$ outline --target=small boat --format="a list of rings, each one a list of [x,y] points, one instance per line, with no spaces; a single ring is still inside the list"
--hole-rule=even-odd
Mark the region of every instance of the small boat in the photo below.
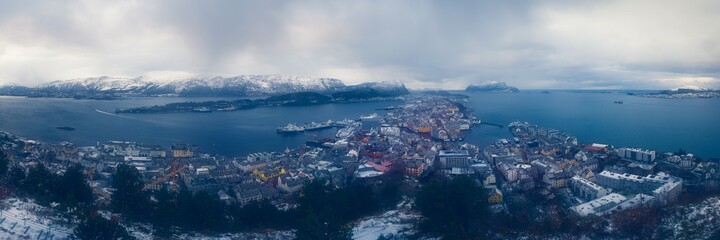
[[[206,107],[200,107],[202,108],[197,108],[193,109],[193,112],[205,113],[209,113],[213,111],[210,108]]]
[[[59,126],[55,128],[57,129],[69,131],[72,131],[77,130],[75,128],[67,126]]]
[[[614,101],[615,104],[623,104],[623,101]]]
[[[229,107],[217,109],[219,111],[228,112],[232,111],[236,111],[237,109],[236,107],[232,106]]]

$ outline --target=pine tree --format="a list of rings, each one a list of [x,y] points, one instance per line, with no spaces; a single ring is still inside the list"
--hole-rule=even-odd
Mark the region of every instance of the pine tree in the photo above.
[[[78,239],[85,240],[131,240],[136,238],[130,236],[126,229],[116,222],[104,218],[95,214],[93,214],[82,221],[74,230],[74,234]]]
[[[145,220],[149,213],[149,199],[147,194],[142,190],[144,186],[139,173],[134,167],[123,164],[117,166],[117,168],[112,185],[115,190],[113,194],[111,204],[114,209],[137,220]]]
[[[9,162],[5,154],[1,153],[0,154],[0,179],[5,179],[5,178],[7,175],[8,170],[9,166]]]
[[[93,198],[91,189],[87,183],[81,165],[73,165],[68,168],[63,175],[59,176],[54,188],[54,196],[57,201],[69,207],[74,207],[80,204],[87,204],[92,203]]]
[[[423,186],[416,198],[416,204],[417,208],[426,219],[421,223],[420,229],[427,232],[440,235],[447,239],[465,239],[479,237],[482,233],[482,226],[481,222],[487,214],[488,211],[487,196],[484,190],[475,181],[468,177],[464,176],[459,176],[450,181],[443,179],[434,179]]]

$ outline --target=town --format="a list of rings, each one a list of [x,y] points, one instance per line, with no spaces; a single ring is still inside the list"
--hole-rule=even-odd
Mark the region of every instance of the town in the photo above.
[[[678,201],[683,192],[702,192],[708,189],[717,189],[720,178],[720,166],[717,161],[703,160],[685,152],[665,153],[630,147],[616,147],[609,144],[585,143],[568,133],[518,121],[506,125],[513,137],[498,140],[482,148],[465,141],[463,131],[471,131],[481,123],[472,113],[466,98],[460,96],[428,95],[409,95],[403,105],[384,109],[384,114],[361,115],[357,120],[345,120],[335,137],[309,140],[305,147],[280,149],[276,152],[259,152],[237,157],[210,154],[189,143],[173,143],[165,146],[123,141],[102,142],[92,146],[76,146],[72,143],[51,144],[32,140],[0,131],[0,145],[11,166],[27,171],[41,163],[53,172],[61,172],[75,163],[83,167],[96,201],[107,205],[113,197],[112,180],[116,171],[121,165],[131,166],[141,175],[144,185],[142,191],[176,191],[186,189],[191,192],[204,191],[228,205],[244,206],[254,202],[267,201],[280,211],[287,211],[298,207],[298,199],[307,183],[321,181],[335,189],[342,189],[350,184],[383,185],[387,175],[401,175],[403,186],[398,190],[411,193],[423,183],[418,180],[432,176],[453,177],[463,175],[475,180],[486,192],[491,211],[496,214],[512,214],[520,212],[527,218],[553,220],[568,215],[580,218],[614,214],[638,207],[652,207],[670,205]],[[23,228],[8,229],[0,216],[0,229],[21,237]]]

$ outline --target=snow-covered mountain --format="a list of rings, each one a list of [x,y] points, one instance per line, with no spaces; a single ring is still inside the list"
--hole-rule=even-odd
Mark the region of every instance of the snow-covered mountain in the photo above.
[[[504,82],[492,81],[488,81],[478,84],[473,84],[469,85],[466,89],[466,91],[475,92],[518,92],[519,90],[515,87],[509,86],[505,83]]]
[[[35,89],[44,92],[69,93],[100,93],[142,95],[152,96],[156,95],[173,94],[187,96],[238,96],[271,95],[305,91],[322,92],[334,92],[343,90],[348,87],[340,80],[331,78],[321,78],[298,76],[270,75],[242,75],[229,77],[194,75],[176,75],[150,74],[134,78],[97,77],[55,81],[40,85]]]
[[[395,92],[405,94],[409,93],[406,87],[402,82],[398,81],[383,81],[381,82],[370,82],[358,84],[359,85],[348,86],[348,90],[363,89],[372,89],[385,92]]]
[[[408,94],[410,93],[403,83],[399,82],[385,82],[369,82],[351,86],[347,86],[346,90],[342,91],[332,94],[332,98],[333,97],[337,99],[352,100],[375,98],[379,98],[396,97]]]
[[[709,89],[697,86],[691,85],[687,85],[680,87],[671,89],[669,90],[675,92],[688,91],[703,92],[708,91],[712,91]]]

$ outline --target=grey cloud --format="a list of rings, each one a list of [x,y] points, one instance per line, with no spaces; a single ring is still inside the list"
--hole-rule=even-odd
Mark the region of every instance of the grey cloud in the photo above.
[[[432,87],[461,88],[470,83],[492,80],[504,81],[522,88],[627,88],[660,89],[688,83],[698,83],[710,87],[720,87],[720,17],[720,3],[709,1],[679,2],[634,1],[581,2],[573,1],[512,1],[355,1],[351,2],[303,1],[299,2],[269,1],[166,1],[91,2],[26,1],[0,3],[0,82],[12,81],[30,84],[56,79],[102,75],[136,76],[148,71],[175,70],[216,74],[264,74],[273,73],[337,77],[353,83],[364,81],[401,80],[411,87]]]

